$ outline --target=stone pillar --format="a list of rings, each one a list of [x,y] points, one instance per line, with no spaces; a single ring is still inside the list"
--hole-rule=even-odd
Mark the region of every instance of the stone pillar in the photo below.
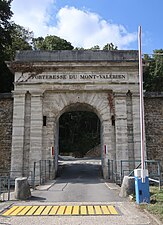
[[[11,162],[11,166],[12,176],[22,176],[23,174],[23,163],[24,145],[24,130],[25,112],[25,92],[21,91],[23,92],[14,91],[14,101],[13,118],[13,122],[12,139],[12,143]]]
[[[139,95],[137,94],[133,94],[132,99],[132,103],[133,103],[132,105],[133,109],[132,107],[133,115],[133,129],[134,145],[134,154],[135,160],[140,160],[141,158],[141,144],[140,127],[140,104]]]
[[[115,93],[115,121],[116,139],[116,154],[117,172],[122,174],[119,175],[123,175],[123,171],[121,171],[121,160],[128,160],[128,145],[127,120],[127,115],[126,98],[126,94],[124,93]],[[124,163],[123,166],[123,170],[128,170],[129,168],[129,167],[128,163]]]
[[[58,118],[57,123],[56,121],[54,128],[55,126],[55,132],[56,130],[55,135],[55,139],[54,143],[55,155],[54,159],[55,161],[54,160],[55,166],[55,174],[57,174],[58,168],[58,161],[59,147],[59,120]]]
[[[104,179],[108,179],[109,178],[108,163],[108,159],[112,159],[113,157],[112,152],[111,137],[112,139],[111,128],[111,121],[109,120],[107,121],[103,121],[103,141],[102,150],[103,166],[103,173]],[[107,147],[107,151],[105,153],[104,145],[108,146]]]
[[[30,157],[29,155],[30,161],[29,159],[30,165],[30,170],[33,171],[34,162],[36,162],[42,159],[42,143],[43,125],[43,117],[42,96],[43,98],[42,93],[32,92],[31,95],[31,117],[30,136]]]

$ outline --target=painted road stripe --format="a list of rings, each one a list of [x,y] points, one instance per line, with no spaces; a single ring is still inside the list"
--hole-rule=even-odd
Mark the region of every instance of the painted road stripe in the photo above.
[[[49,215],[55,215],[59,207],[60,206],[53,206],[53,207],[49,213]]]
[[[21,212],[25,207],[26,206],[19,206],[18,208],[11,213],[9,214],[12,216],[14,216]]]
[[[71,215],[72,214],[72,210],[73,206],[67,206],[65,211],[64,215]]]
[[[107,207],[107,206],[102,205],[101,208],[103,212],[103,214],[107,215],[111,213],[109,211]]]
[[[86,206],[80,206],[80,214],[83,215],[87,215],[87,211]]]
[[[107,206],[109,210],[112,215],[117,215],[118,213],[114,206]]]
[[[79,215],[79,206],[74,206],[73,208],[72,215]]]
[[[40,215],[44,209],[46,207],[44,206],[39,206],[39,207],[35,212],[33,215]]]
[[[100,215],[119,215],[119,213],[113,205],[68,205],[69,206],[63,205],[54,205],[56,206],[50,205],[37,205],[33,206],[29,205],[31,206],[13,206],[2,214],[4,216],[31,216],[50,215],[48,216],[55,215],[59,216],[66,215],[70,215],[68,216],[75,215]]]
[[[42,215],[48,215],[50,211],[53,206],[46,206],[46,207],[41,214]]]
[[[96,205],[94,206],[96,215],[102,215],[101,207]]]
[[[66,206],[60,206],[58,210],[57,215],[64,215],[64,213]]]
[[[26,206],[22,211],[17,214],[18,215],[24,215],[33,207],[31,206]]]
[[[3,216],[7,216],[11,214],[9,213],[11,213],[19,207],[17,206],[13,206],[13,207],[6,211],[3,215]]]
[[[89,216],[90,215],[94,215],[94,210],[93,206],[87,206]]]
[[[36,211],[39,206],[32,206],[32,208],[28,211],[26,215],[33,215],[35,211]]]

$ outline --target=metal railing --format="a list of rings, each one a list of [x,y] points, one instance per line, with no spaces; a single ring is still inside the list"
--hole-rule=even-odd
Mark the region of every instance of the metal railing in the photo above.
[[[30,171],[24,171],[23,174],[22,173],[22,171],[4,171],[0,170],[0,196],[2,199],[0,200],[4,200],[4,194],[5,195],[7,195],[7,197],[5,197],[6,200],[10,200],[10,195],[13,190],[14,192],[15,180],[16,178],[20,177],[20,173],[22,176],[28,177],[27,178],[30,182],[32,179],[32,172]]]
[[[134,169],[136,169],[140,167],[141,165],[141,160],[122,160],[118,161],[112,160],[108,160],[108,171],[109,179],[110,179],[114,182],[121,185],[123,178],[125,175],[130,176],[134,176]],[[145,164],[147,169],[148,169],[149,175],[149,180],[151,181],[159,184],[159,188],[161,185],[161,170],[160,161],[158,160],[145,160]],[[120,169],[121,170],[117,171],[117,164],[121,165],[120,166]]]
[[[8,195],[7,196],[7,200],[10,200],[10,197],[11,191],[14,191],[15,181],[15,179],[21,176],[27,177],[29,185],[30,185],[34,190],[36,185],[41,185],[45,183],[45,182],[49,180],[54,179],[55,175],[54,162],[54,160],[40,160],[36,162],[34,162],[33,171],[24,170],[22,174],[22,171],[0,171],[0,201],[2,195],[2,199],[4,194]]]
[[[54,179],[55,174],[53,173],[55,173],[54,160],[40,160],[36,162],[34,162],[33,172],[32,181],[32,185],[33,189],[34,189],[36,185],[41,185],[45,183],[45,182],[49,180]]]
[[[10,175],[6,176],[0,176],[0,200],[4,201],[4,194],[7,193],[7,199],[9,202],[10,198]]]

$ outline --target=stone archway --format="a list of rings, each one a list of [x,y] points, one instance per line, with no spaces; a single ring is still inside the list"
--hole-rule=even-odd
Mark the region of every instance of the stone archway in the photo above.
[[[56,153],[55,159],[56,171],[57,169],[58,153],[58,149],[59,143],[58,145],[59,135],[59,119],[62,114],[67,111],[72,110],[85,110],[94,112],[99,118],[101,122],[101,150],[102,162],[103,174],[105,178],[107,178],[108,170],[108,164],[107,159],[109,158],[113,159],[112,151],[108,151],[107,155],[104,154],[103,148],[104,144],[107,145],[109,150],[112,149],[111,145],[113,144],[112,140],[113,134],[112,134],[110,109],[108,99],[108,92],[96,93],[92,92],[86,93],[82,92],[68,93],[70,94],[64,93],[56,93],[44,92],[44,102],[45,104],[44,109],[44,113],[47,117],[54,121],[52,127],[52,124],[47,125],[52,130],[49,130],[49,142],[46,147],[44,144],[43,148],[46,149],[51,145],[53,145]]]
[[[120,173],[121,167],[121,160],[133,160],[140,159],[140,139],[139,92],[138,69],[138,51],[73,51],[61,51],[41,52],[33,51],[19,52],[16,57],[15,61],[11,63],[11,67],[15,72],[14,107],[12,145],[11,166],[11,170],[18,171],[22,176],[24,169],[32,171],[34,161],[50,159],[51,156],[49,148],[54,145],[57,150],[58,131],[58,120],[64,111],[74,105],[86,106],[96,113],[101,122],[101,141],[102,163],[104,179],[108,177],[108,159],[116,160],[116,171]],[[124,169],[129,171],[129,162]],[[107,146],[108,151],[104,151],[104,145]]]

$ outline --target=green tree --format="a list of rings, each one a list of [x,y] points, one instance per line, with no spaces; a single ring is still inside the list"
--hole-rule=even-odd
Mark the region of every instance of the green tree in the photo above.
[[[60,153],[78,152],[83,156],[87,151],[96,146],[99,145],[100,141],[100,121],[96,114],[92,112],[82,111],[73,111],[69,112],[63,113],[59,120],[59,129],[60,127],[59,136],[60,136],[59,141],[59,145]]]
[[[6,46],[5,51],[5,59],[8,60],[13,60],[15,56],[16,51],[19,50],[32,50],[32,46],[33,32],[28,30],[23,27],[12,22],[10,27],[11,45]]]
[[[145,55],[143,59],[145,63],[145,64],[144,68],[143,73],[144,89],[147,91],[151,91],[155,92],[163,91],[163,55],[163,49],[159,49],[161,50],[154,50],[154,53],[152,57],[148,56],[150,55]]]
[[[109,50],[109,51],[113,50],[117,50],[119,48],[112,43],[107,43],[103,48],[103,50]]]
[[[12,22],[8,28],[8,32],[10,36],[10,43],[7,44],[3,49],[3,58],[0,62],[0,68],[1,66],[0,73],[0,92],[10,92],[13,88],[13,83],[14,77],[10,70],[8,68],[4,61],[9,61],[14,59],[16,51],[19,50],[28,50],[32,49],[32,44],[31,46],[30,41],[32,41],[33,36],[33,32],[30,31],[21,26],[16,24]]]
[[[163,91],[163,49],[159,49],[161,50],[156,50],[154,51],[155,67],[153,81],[153,87],[154,91]]]
[[[100,50],[100,49],[99,45],[96,45],[92,47],[91,46],[90,50]]]
[[[11,7],[11,0],[0,0],[0,92],[7,92],[11,90],[13,80],[13,76],[12,74],[7,67],[4,61],[5,55],[5,47],[11,44],[10,27],[10,23],[9,21],[13,13],[12,14]]]
[[[82,47],[75,47],[74,50],[86,50]]]
[[[11,44],[10,31],[9,33],[10,23],[9,21],[13,13],[12,14],[10,3],[11,5],[11,0],[0,0],[0,60],[2,63],[4,56],[4,50],[7,45]]]
[[[33,40],[33,45],[35,50],[71,50],[75,47],[72,46],[70,42],[68,42],[65,40],[59,37],[51,35],[47,36],[45,38],[41,37],[35,38]]]

